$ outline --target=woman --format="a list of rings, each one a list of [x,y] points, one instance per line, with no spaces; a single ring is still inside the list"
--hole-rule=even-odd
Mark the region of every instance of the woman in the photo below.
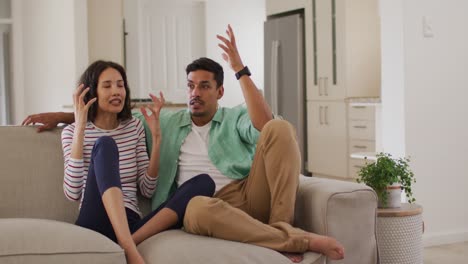
[[[149,94],[154,104],[149,108],[150,116],[145,109],[141,109],[150,129],[153,143],[149,160],[146,148],[144,128],[140,120],[131,116],[130,94],[126,74],[122,66],[112,62],[97,61],[90,65],[80,78],[80,84],[73,95],[75,122],[64,129],[62,133],[62,143],[65,162],[64,191],[67,198],[71,200],[80,201],[80,211],[76,224],[96,231],[115,241],[124,249],[128,263],[145,263],[136,246],[148,237],[167,229],[182,226],[186,206],[191,198],[198,195],[212,196],[215,188],[213,180],[206,174],[199,175],[180,186],[175,194],[162,205],[143,219],[138,207],[137,186],[143,196],[150,198],[156,189],[158,175],[161,135],[159,123],[159,114],[165,100],[161,92],[159,97]]]

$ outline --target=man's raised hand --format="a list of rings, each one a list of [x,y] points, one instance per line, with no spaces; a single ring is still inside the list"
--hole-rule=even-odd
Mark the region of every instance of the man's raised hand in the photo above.
[[[241,59],[237,48],[236,41],[232,28],[229,24],[226,33],[228,38],[226,38],[220,35],[217,35],[217,38],[223,42],[217,45],[224,51],[222,54],[223,59],[229,64],[231,68],[234,72],[238,72],[244,68],[244,66]]]

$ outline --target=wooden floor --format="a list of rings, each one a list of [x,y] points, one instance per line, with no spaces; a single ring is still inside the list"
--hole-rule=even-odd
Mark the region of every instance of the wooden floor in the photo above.
[[[462,242],[464,243],[459,243],[439,246],[431,247],[424,248],[424,253],[423,251],[424,259],[424,264],[459,264],[468,263],[468,242]]]

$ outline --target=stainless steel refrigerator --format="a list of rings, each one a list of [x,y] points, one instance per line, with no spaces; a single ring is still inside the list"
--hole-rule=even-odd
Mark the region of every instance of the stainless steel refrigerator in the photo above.
[[[309,174],[305,168],[307,163],[306,102],[305,85],[305,60],[304,37],[304,19],[302,13],[296,13],[283,16],[268,17],[264,25],[264,43],[265,57],[264,55],[265,76],[264,80],[265,86],[264,96],[275,114],[279,115],[292,124],[296,129],[302,157],[301,170],[303,174]]]

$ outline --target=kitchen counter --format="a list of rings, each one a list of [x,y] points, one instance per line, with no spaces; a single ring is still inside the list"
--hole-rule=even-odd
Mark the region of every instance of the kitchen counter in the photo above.
[[[381,98],[379,97],[350,97],[345,99],[346,102],[351,105],[377,105],[381,103]]]

